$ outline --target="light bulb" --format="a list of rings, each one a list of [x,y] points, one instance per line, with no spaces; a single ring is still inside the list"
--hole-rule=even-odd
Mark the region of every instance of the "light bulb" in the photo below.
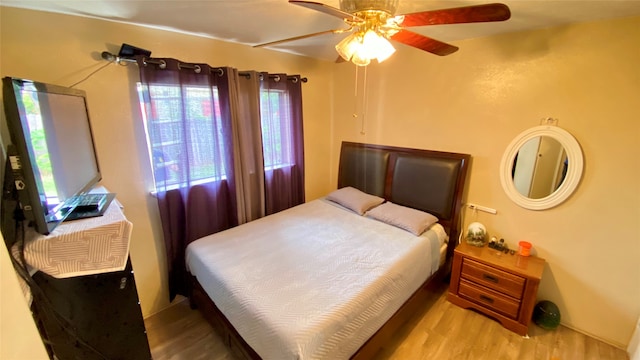
[[[349,62],[357,50],[359,43],[357,34],[354,33],[346,37],[335,46],[336,50],[343,59]]]
[[[373,30],[367,30],[363,38],[362,45],[361,56],[366,58],[371,59],[375,58],[378,36]]]
[[[396,50],[390,42],[390,41],[385,38],[380,37],[380,40],[378,48],[376,57],[379,63],[383,62],[385,60],[395,53]]]
[[[362,46],[361,46],[359,50],[361,50],[355,53],[351,59],[351,62],[358,66],[366,66],[370,64],[370,58],[368,58],[363,55]]]
[[[395,49],[389,41],[384,37],[372,30],[368,30],[364,36],[363,43],[363,47],[365,52],[364,56],[370,59],[376,58],[380,62],[384,61],[394,53]]]

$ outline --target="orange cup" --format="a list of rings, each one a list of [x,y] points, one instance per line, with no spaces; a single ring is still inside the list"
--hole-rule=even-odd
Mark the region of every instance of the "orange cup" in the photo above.
[[[522,256],[530,256],[530,252],[532,245],[532,244],[526,241],[520,241],[519,244],[519,254]]]

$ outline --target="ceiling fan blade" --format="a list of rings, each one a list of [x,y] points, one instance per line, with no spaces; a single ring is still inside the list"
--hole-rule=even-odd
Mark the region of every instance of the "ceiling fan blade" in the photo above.
[[[440,56],[445,56],[457,51],[458,47],[446,43],[412,32],[403,29],[394,35],[390,37],[390,39]]]
[[[436,10],[413,13],[404,15],[404,20],[400,26],[407,27],[431,25],[452,24],[482,22],[503,21],[509,19],[511,14],[508,6],[498,3],[488,4]]]
[[[314,10],[343,19],[352,19],[361,20],[356,16],[350,13],[341,10],[337,8],[333,7],[317,2],[307,1],[289,0],[289,3],[305,7]]]
[[[280,40],[270,42],[256,45],[252,46],[255,47],[265,47],[274,45],[286,42],[294,41],[308,38],[321,35],[333,33],[334,34],[341,33],[351,30],[349,29],[336,29],[334,30],[329,30],[298,36]]]

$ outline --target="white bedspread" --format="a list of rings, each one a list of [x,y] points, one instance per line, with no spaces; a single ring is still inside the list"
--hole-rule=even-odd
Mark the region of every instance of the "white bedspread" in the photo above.
[[[418,238],[404,230],[353,213],[325,200],[315,200],[290,209],[196,241],[189,245],[186,252],[187,266],[219,308],[247,343],[264,359],[347,359],[371,336],[382,326],[438,266],[441,241],[437,235],[440,231],[430,231]]]

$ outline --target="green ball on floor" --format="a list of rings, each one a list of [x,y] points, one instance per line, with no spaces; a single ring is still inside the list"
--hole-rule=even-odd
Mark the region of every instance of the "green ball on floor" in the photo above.
[[[556,304],[550,301],[546,300],[542,300],[537,303],[534,309],[532,318],[535,324],[546,330],[553,330],[557,328],[560,324],[561,316],[559,309]]]

